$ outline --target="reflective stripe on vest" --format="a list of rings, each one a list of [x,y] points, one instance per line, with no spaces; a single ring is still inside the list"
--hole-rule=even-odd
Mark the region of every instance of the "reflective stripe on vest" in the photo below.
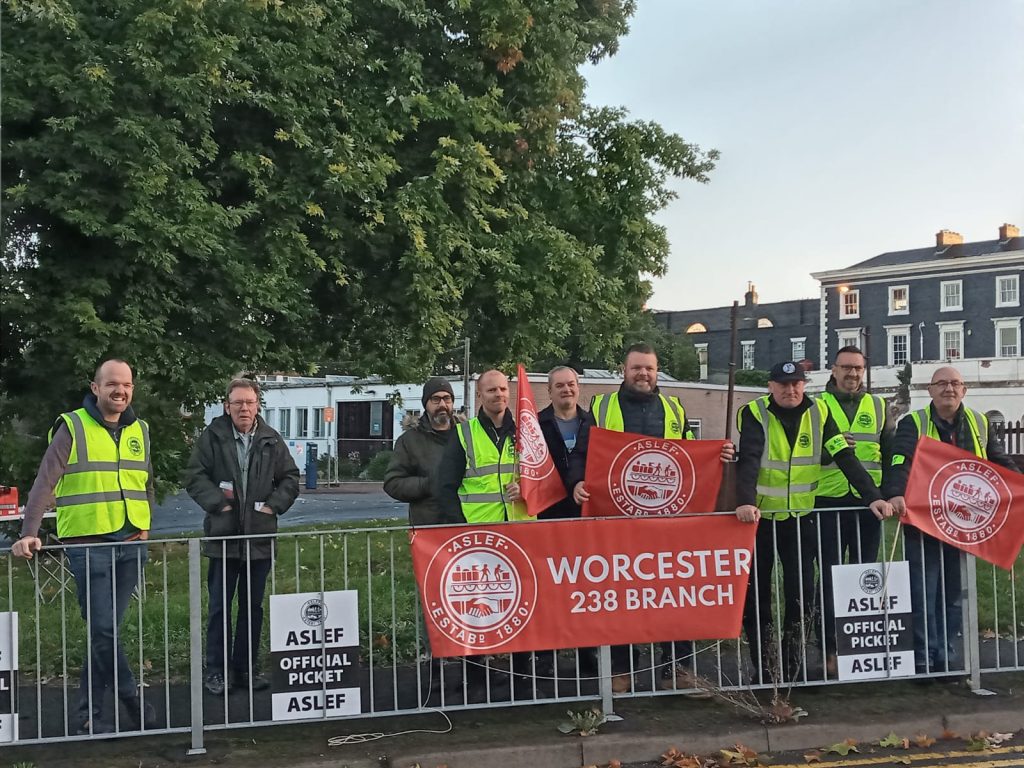
[[[962,449],[970,451],[981,458],[987,460],[987,449],[989,425],[987,416],[970,408],[964,407],[964,416],[967,420],[974,447],[960,446]],[[923,435],[932,439],[939,440],[940,438],[936,427],[930,416],[930,406],[912,413],[911,417],[915,424],[919,438]]]
[[[778,419],[769,409],[769,395],[750,402],[746,406],[764,430],[764,443],[756,485],[757,505],[766,519],[784,520],[792,516],[802,516],[812,510],[821,472],[820,459],[823,446],[824,423],[827,417],[827,407],[816,399],[802,415],[795,445],[791,448],[785,431]]]
[[[819,399],[826,404],[841,433],[848,434],[855,441],[854,452],[861,464],[868,473],[876,487],[880,487],[882,478],[880,437],[885,421],[885,408],[883,399],[866,393],[861,399],[851,424],[837,398],[831,393],[824,393]],[[851,485],[840,469],[834,465],[823,468],[817,494],[819,497],[838,498],[851,494],[859,498],[859,494]]]
[[[667,397],[659,393],[659,397],[662,404],[664,416],[663,439],[694,439],[693,432],[686,427],[687,423],[685,410],[678,398],[673,396]],[[624,421],[619,400],[619,393],[615,392],[608,395],[603,394],[595,396],[590,410],[594,415],[596,426],[613,431],[624,432]]]
[[[121,429],[118,443],[114,443],[108,430],[97,422],[84,408],[60,415],[71,434],[72,445],[66,469],[55,489],[58,537],[95,536],[121,531],[127,521],[140,530],[149,530],[151,514],[147,489],[150,442],[148,426],[141,419]],[[52,442],[52,429],[49,437]]]
[[[465,472],[458,491],[465,520],[471,524],[502,522],[506,520],[533,520],[526,512],[525,503],[507,501],[504,491],[505,484],[519,481],[519,475],[517,471],[514,441],[510,436],[504,439],[501,454],[477,417],[459,424],[457,428],[458,438],[464,449],[466,456]]]

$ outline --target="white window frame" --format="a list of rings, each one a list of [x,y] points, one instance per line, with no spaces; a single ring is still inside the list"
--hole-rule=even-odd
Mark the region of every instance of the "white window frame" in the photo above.
[[[964,360],[965,342],[964,321],[955,321],[953,322],[942,322],[936,323],[939,333],[938,339],[939,345],[939,360],[943,361]],[[955,333],[959,335],[959,357],[954,357],[947,355],[947,347],[945,343],[945,337],[946,333]]]
[[[997,358],[1013,358],[1022,356],[1021,341],[1021,317],[1007,317],[1005,318],[993,318],[994,330],[994,356]],[[1000,331],[1007,329],[1016,331],[1016,348],[1015,353],[1006,355],[1002,354],[1000,339]]]
[[[944,312],[963,311],[964,307],[963,294],[963,280],[940,281],[940,311]],[[959,297],[959,305],[948,305],[946,299],[947,298],[946,291],[947,286],[957,286]]]
[[[282,436],[282,437],[287,438],[291,436],[291,427],[292,421],[290,408],[281,408],[279,414],[279,423],[278,430]]]
[[[309,409],[306,407],[297,407],[295,410],[295,437],[299,439],[308,439],[310,436],[309,421]]]
[[[849,346],[863,347],[861,342],[863,330],[860,326],[855,328],[848,328],[836,329],[838,349]]]
[[[806,358],[806,337],[790,337],[791,347],[791,358],[795,363]],[[799,344],[801,352],[797,355],[796,345]]]
[[[846,292],[839,294],[839,319],[860,319],[860,312],[859,289],[851,289]],[[848,312],[846,301],[849,296],[856,300],[856,312]]]
[[[906,315],[910,314],[910,299],[909,284],[893,285],[888,287],[888,316]],[[894,292],[901,290],[905,292],[905,302],[906,306],[902,309],[895,308],[894,303]]]
[[[887,334],[887,364],[890,366],[901,366],[912,360],[911,333],[912,325],[888,325],[884,326]],[[894,342],[896,338],[902,336],[906,338],[906,359],[900,363],[895,360]]]
[[[323,439],[326,435],[326,423],[324,419],[324,407],[314,407],[313,410],[312,437],[315,439]]]
[[[1016,274],[1008,275],[997,275],[995,279],[995,305],[997,308],[1008,307],[1016,307],[1020,306],[1020,276]],[[1015,298],[1016,299],[1003,301],[1000,281],[1013,281]]]
[[[753,370],[756,368],[755,347],[755,340],[745,340],[741,342],[741,369],[746,370]],[[749,366],[748,363],[748,353],[749,355]]]
[[[699,367],[699,379],[703,381],[707,380],[709,369],[709,360],[708,343],[695,343],[694,348],[697,354]]]
[[[263,422],[272,428],[276,429],[276,425],[274,421],[277,417],[277,409],[273,408],[267,408],[263,410]]]

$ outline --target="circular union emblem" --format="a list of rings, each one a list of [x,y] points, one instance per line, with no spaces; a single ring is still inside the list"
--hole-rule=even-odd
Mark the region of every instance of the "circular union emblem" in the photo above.
[[[967,460],[957,460],[946,464],[937,471],[930,482],[928,495],[932,519],[942,534],[950,540],[965,544],[976,544],[986,541],[997,533],[1007,521],[1013,495],[1005,482],[997,473],[979,462]]]
[[[883,581],[881,572],[876,569],[870,569],[861,574],[859,583],[862,591],[869,595],[874,595],[880,592],[883,587]]]
[[[549,451],[540,426],[535,414],[525,410],[521,415],[518,425],[520,468],[521,475],[529,479],[540,480],[551,474],[554,470],[554,462],[548,462]]]
[[[619,511],[628,516],[651,516],[672,515],[682,513],[692,497],[694,482],[694,469],[689,457],[680,447],[672,443],[653,439],[640,439],[629,444],[619,452],[612,462],[608,480],[610,497]]]
[[[326,619],[327,613],[326,607],[319,598],[313,598],[304,603],[300,610],[300,616],[303,622],[309,626],[315,626],[322,625]]]
[[[520,633],[530,622],[536,603],[536,575],[527,555],[514,540],[497,533],[484,531],[477,533],[463,533],[448,540],[435,554],[427,566],[424,583],[430,619],[439,630],[454,641],[474,650],[487,650],[501,646]]]
[[[866,427],[870,426],[872,422],[872,418],[870,414],[865,413],[861,413],[857,418],[858,423],[862,426]]]
[[[137,437],[131,437],[127,442],[127,446],[130,453],[137,456],[142,454],[143,451],[142,446],[142,441]]]
[[[798,440],[798,444],[802,447],[807,448],[810,444],[810,437],[806,434],[800,434]]]
[[[796,370],[796,366],[792,363],[788,362],[783,364],[782,369],[785,374],[793,374]]]

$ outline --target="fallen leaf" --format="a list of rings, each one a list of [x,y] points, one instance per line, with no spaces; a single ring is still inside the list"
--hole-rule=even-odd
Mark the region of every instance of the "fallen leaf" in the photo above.
[[[827,753],[833,753],[842,756],[846,756],[851,752],[860,752],[858,751],[855,740],[850,739],[845,740],[845,741],[831,745],[823,750]]]
[[[991,629],[984,629],[981,634],[982,638],[988,640],[995,639],[999,637],[998,633]]]
[[[385,649],[389,648],[391,644],[390,640],[388,636],[384,634],[378,634],[374,640],[374,647],[380,649]]]
[[[995,732],[985,740],[991,745],[989,746],[996,747],[1009,740],[1013,737],[1013,733],[1003,733]]]
[[[957,733],[950,730],[947,727],[942,733],[939,738],[942,740],[957,740],[961,738]]]
[[[896,757],[892,758],[893,762],[905,765],[909,765],[913,762],[910,757],[902,756],[904,757]]]
[[[903,745],[903,740],[898,737],[893,731],[888,736],[882,739],[878,742],[878,746],[885,748],[897,748]]]
[[[621,761],[616,759],[609,761],[608,768],[621,768]]]
[[[804,758],[806,763],[810,764],[816,762],[821,762],[822,755],[823,753],[819,750],[814,750],[804,754]]]
[[[572,733],[576,730],[574,725],[569,722],[562,722],[557,727],[558,731],[562,733],[567,735]]]
[[[923,733],[918,733],[913,739],[912,743],[917,747],[922,748],[928,748],[935,744],[936,739]]]

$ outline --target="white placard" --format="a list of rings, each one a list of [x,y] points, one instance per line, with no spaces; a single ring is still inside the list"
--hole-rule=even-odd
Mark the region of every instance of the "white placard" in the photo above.
[[[18,661],[18,613],[2,612],[0,616],[0,743],[16,741],[18,737],[17,695]]]
[[[911,676],[915,674],[909,567],[905,560],[888,563],[871,563],[832,566],[838,664],[839,680],[856,680]]]

